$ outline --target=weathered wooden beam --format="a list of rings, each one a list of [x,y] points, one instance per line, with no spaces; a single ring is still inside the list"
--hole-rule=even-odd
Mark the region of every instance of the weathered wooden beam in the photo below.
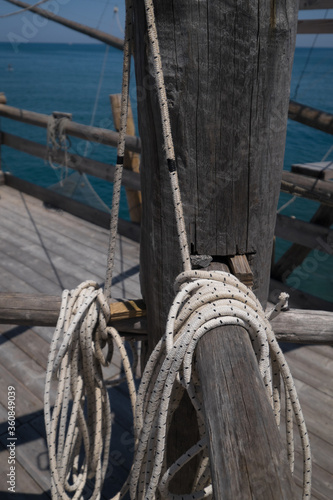
[[[333,344],[333,312],[316,310],[292,309],[283,312],[271,322],[278,341],[306,344]],[[10,324],[32,326],[56,326],[60,310],[61,298],[53,295],[0,292],[0,324]],[[110,304],[110,308],[112,317],[110,323],[126,336],[126,334],[136,335],[141,339],[146,339],[146,310],[144,302],[140,299],[130,300],[112,299],[116,301]]]
[[[303,124],[330,134],[333,134],[333,114],[307,106],[291,100],[289,106],[288,118]]]
[[[77,201],[46,188],[34,184],[14,176],[8,173],[5,173],[5,184],[31,196],[35,197],[44,202],[51,204],[87,221],[91,222],[103,228],[109,229],[110,225],[110,214]],[[132,222],[119,218],[118,223],[118,233],[137,242],[140,240],[140,226]]]
[[[332,8],[332,0],[299,0],[299,10],[304,10],[323,9],[328,9]]]
[[[271,323],[277,339],[281,342],[286,342],[306,344],[314,344],[333,345],[333,312],[301,309],[294,309],[281,312],[277,317],[273,319]]]
[[[311,247],[302,245],[300,241],[293,244],[284,254],[272,267],[271,276],[275,279],[282,281],[285,281],[290,274],[301,264],[311,251]],[[327,235],[324,234],[325,228],[329,228],[333,223],[333,208],[321,205],[311,219],[310,223],[315,224],[321,227],[321,234],[318,238],[316,248],[321,249],[325,248],[327,253],[330,253],[331,248],[330,231],[328,231]],[[310,233],[311,227],[306,226]],[[307,235],[303,235],[304,240]],[[315,233],[312,230],[312,235]]]
[[[316,179],[306,176],[286,171],[283,170],[281,184],[281,191],[287,193],[315,201],[328,206],[329,207],[333,207],[333,183]]]
[[[111,130],[80,124],[69,120],[64,127],[64,132],[68,135],[80,138],[89,141],[107,145],[117,147],[119,135],[117,132]],[[47,128],[49,117],[49,115],[39,113],[21,109],[5,105],[0,103],[0,116],[1,116],[21,122],[45,128]],[[141,145],[140,138],[126,135],[125,144],[126,149],[136,152],[141,152]]]
[[[275,235],[288,241],[296,243],[309,249],[317,249],[324,253],[333,254],[333,231],[327,227],[286,216],[279,214],[277,216],[275,231]]]
[[[293,481],[282,442],[257,364],[252,345],[247,332],[243,328],[231,326],[218,328],[205,334],[196,348],[197,365],[202,392],[206,430],[209,439],[210,467],[213,480],[214,498],[221,499],[264,500],[268,499],[285,500],[296,498]]]
[[[141,221],[142,203],[141,192],[132,188],[126,188],[126,194],[130,219],[134,222],[140,223]],[[140,158],[138,154],[133,152],[125,151],[123,167],[124,165],[124,170],[123,174],[128,171],[133,172],[139,175],[140,169]],[[110,95],[110,100],[115,128],[119,133],[120,127],[121,105],[121,94]],[[129,100],[128,105],[128,111],[126,131],[128,135],[135,136],[135,127],[131,105]]]
[[[333,34],[333,19],[314,19],[312,20],[298,20],[297,34]]]
[[[58,150],[52,153],[52,161],[61,165],[65,165],[66,161],[68,167],[77,171],[100,178],[109,182],[113,182],[114,178],[115,166],[70,153],[65,154],[64,152]],[[1,144],[10,147],[14,149],[45,160],[47,157],[48,148],[44,145],[2,131],[1,138]],[[140,174],[126,170],[123,173],[122,180],[122,184],[130,189],[140,190],[141,186],[140,179]]]
[[[320,161],[318,162],[307,163],[297,164],[293,164],[291,167],[291,172],[294,173],[304,175],[323,180],[333,180],[333,161]]]
[[[77,31],[111,46],[120,50],[123,50],[123,41],[117,37],[101,31],[65,18],[57,15],[50,11],[45,8],[34,7],[30,4],[19,0],[5,0],[8,2],[16,6],[23,8],[29,7],[29,11],[33,12],[41,16],[71,29]]]
[[[41,294],[28,294],[0,292],[0,324],[10,324],[32,326],[56,326],[58,318],[60,312],[61,300],[60,296],[52,296]],[[138,335],[145,336],[145,322],[141,320],[146,316],[145,303],[140,299],[127,300],[119,299],[115,299],[110,305],[111,319],[109,324],[114,326],[120,331]]]

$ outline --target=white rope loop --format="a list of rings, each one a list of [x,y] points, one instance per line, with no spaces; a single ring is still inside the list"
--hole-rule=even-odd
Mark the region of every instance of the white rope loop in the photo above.
[[[202,401],[197,375],[192,365],[192,359],[198,341],[208,331],[218,326],[235,324],[244,327],[249,333],[257,359],[261,375],[278,425],[280,418],[280,399],[279,382],[281,374],[288,400],[289,423],[287,421],[289,463],[292,471],[294,458],[291,411],[294,413],[301,437],[304,459],[304,489],[303,498],[309,498],[311,486],[311,459],[308,435],[292,378],[286,361],[263,310],[260,304],[252,292],[232,275],[219,271],[193,271],[180,274],[176,280],[177,294],[169,313],[165,334],[156,347],[147,364],[138,392],[135,420],[138,443],[136,448],[130,483],[130,492],[132,500],[155,500],[158,489],[163,498],[178,498],[168,492],[168,484],[176,472],[193,456],[205,449],[203,469],[205,473],[204,482],[197,478],[195,489],[190,494],[179,497],[184,499],[213,497],[207,458],[207,444],[202,423]],[[199,426],[202,434],[199,442],[167,470],[165,460],[165,453],[170,415],[173,411],[174,398],[179,401],[179,394],[174,397],[174,390],[180,385],[186,390],[197,412]],[[287,299],[283,297],[271,315],[277,313]],[[154,450],[155,460],[151,460],[152,450]],[[271,377],[272,369],[276,376]]]
[[[136,393],[132,371],[123,342],[116,330],[106,326],[111,314],[102,290],[93,281],[87,281],[71,292],[64,290],[59,318],[51,344],[47,369],[44,400],[45,423],[48,445],[51,476],[51,490],[53,499],[80,499],[88,479],[94,480],[94,488],[90,498],[95,499],[99,498],[107,468],[111,436],[111,411],[109,398],[103,379],[101,366],[106,366],[110,363],[113,350],[113,342],[118,348],[122,358],[133,411],[136,403]],[[50,398],[51,384],[54,378],[58,379],[57,395],[52,411]],[[108,352],[104,356],[103,349],[106,345]]]

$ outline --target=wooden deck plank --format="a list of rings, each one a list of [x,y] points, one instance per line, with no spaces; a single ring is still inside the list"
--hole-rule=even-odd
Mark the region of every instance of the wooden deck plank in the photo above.
[[[0,497],[3,499],[12,497],[18,500],[22,499],[35,498],[39,500],[47,500],[51,497],[42,491],[43,490],[21,465],[17,460],[15,463],[15,493],[8,492],[6,485],[7,478],[2,477],[9,472],[9,466],[7,461],[9,455],[7,450],[0,444],[0,470],[2,471],[1,475],[2,479],[0,489]]]
[[[24,384],[24,378],[21,382],[18,377],[14,376],[0,364],[0,404],[6,408],[8,399],[8,394],[7,390],[8,386],[14,386],[16,394],[16,418],[23,422],[30,420],[40,412],[43,410],[43,406],[39,398],[36,397]]]
[[[40,207],[31,204],[32,197],[25,196],[21,203],[19,202],[15,205],[7,203],[8,204],[1,203],[1,209],[7,212],[12,219],[16,216],[20,219],[21,223],[24,222],[34,226],[35,220],[38,220],[38,227],[52,228],[55,233],[65,236],[75,247],[75,242],[82,243],[83,240],[86,246],[107,254],[109,235],[107,230],[103,229],[96,233],[93,224],[83,221],[69,214],[74,220],[70,220],[63,217],[64,212],[60,213],[57,211],[47,209],[41,205]],[[123,236],[118,235],[118,246],[121,241],[126,247],[127,253],[136,258],[137,252],[138,244]]]
[[[333,388],[332,377],[327,375],[333,373],[333,360],[325,356],[314,351],[306,350],[300,348],[292,350],[288,354],[288,360],[294,377],[301,381],[333,398]],[[325,346],[327,351],[331,346]]]
[[[46,370],[47,361],[51,337],[49,342],[46,341],[37,334],[34,330],[24,326],[0,325],[0,335],[4,336],[25,353],[45,370]]]
[[[75,247],[76,242],[80,244],[84,243],[84,247],[90,248],[102,253],[106,256],[108,245],[108,230],[103,233],[99,233],[102,237],[95,243],[95,233],[93,229],[89,227],[82,232],[82,227],[76,222],[76,218],[72,216],[74,220],[70,221],[72,227],[69,225],[65,232],[62,226],[62,218],[58,213],[54,214],[58,219],[51,223],[52,219],[50,211],[45,209],[34,214],[30,210],[30,202],[14,210],[12,206],[8,204],[4,204],[1,197],[0,207],[3,213],[18,226],[24,226],[29,228],[36,232],[36,228],[41,231],[44,229],[49,230],[51,226],[53,232],[52,237],[55,239],[66,237],[67,245]],[[121,241],[126,248],[128,255],[136,259],[138,254],[138,245],[127,238],[118,237],[118,247]],[[22,214],[22,210],[28,210],[28,214]]]
[[[0,335],[0,363],[6,370],[21,381],[24,385],[34,396],[40,400],[41,408],[43,407],[45,376],[45,370],[16,345],[5,337],[6,336]]]
[[[11,222],[4,221],[1,225],[1,232],[6,240],[7,246],[11,243],[14,247],[15,243],[19,248],[13,248],[12,254],[18,253],[18,259],[22,259],[26,254],[31,257],[27,259],[27,263],[32,266],[38,265],[38,258],[41,262],[41,271],[52,279],[52,276],[63,284],[63,287],[72,288],[81,282],[87,279],[93,279],[100,283],[104,281],[106,265],[106,259],[104,255],[94,250],[87,252],[82,252],[77,253],[75,249],[65,245],[65,240],[52,239],[54,235],[50,234],[50,239],[42,235],[42,242],[27,229],[15,225],[15,230],[13,231]],[[131,277],[131,267],[139,265],[133,261],[130,263],[116,259],[115,264],[114,277],[115,287],[124,294],[124,284],[120,285],[116,282],[122,283],[126,279],[140,293],[139,289],[137,271]],[[39,289],[48,294],[47,290]],[[74,274],[75,279],[71,279]],[[81,249],[83,242],[81,242]]]
[[[50,489],[50,474],[48,468],[48,461],[46,444],[44,438],[32,427],[31,423],[25,423],[17,429],[16,460],[27,472],[41,488],[45,493]],[[5,443],[2,437],[1,440],[2,444],[6,444]]]

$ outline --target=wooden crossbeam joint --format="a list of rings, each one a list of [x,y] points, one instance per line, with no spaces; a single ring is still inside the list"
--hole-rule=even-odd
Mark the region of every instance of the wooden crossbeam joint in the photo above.
[[[132,300],[115,299],[118,301],[110,303],[111,318],[110,322],[113,322],[125,319],[138,318],[146,316],[146,307],[144,301],[141,299],[130,299]]]
[[[251,269],[246,255],[236,255],[228,258],[228,264],[232,273],[243,283],[250,288],[253,286],[253,274]]]

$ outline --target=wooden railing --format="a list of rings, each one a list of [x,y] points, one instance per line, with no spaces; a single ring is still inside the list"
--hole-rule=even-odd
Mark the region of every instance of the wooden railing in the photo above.
[[[106,228],[110,227],[110,214],[74,200],[48,189],[36,185],[5,172],[2,176],[5,183],[21,191],[36,197],[43,201],[54,205],[84,219]],[[52,151],[52,161],[60,165],[66,165],[70,168],[82,173],[88,174],[110,182],[114,181],[115,166],[95,160],[70,153],[65,154],[62,150]],[[68,120],[64,128],[66,135],[79,138],[96,143],[117,147],[119,134],[111,130],[85,125]],[[46,145],[5,132],[1,130],[0,144],[42,159],[46,159],[48,155],[48,149]],[[20,109],[3,104],[7,101],[2,94],[0,101],[0,116],[31,125],[46,128],[49,120],[48,115]],[[140,227],[138,223],[131,222],[120,219],[118,226],[119,233],[136,241],[140,239]],[[140,174],[124,169],[122,183],[127,190],[140,191]],[[140,138],[127,135],[125,143],[126,150],[137,153],[141,150]]]

